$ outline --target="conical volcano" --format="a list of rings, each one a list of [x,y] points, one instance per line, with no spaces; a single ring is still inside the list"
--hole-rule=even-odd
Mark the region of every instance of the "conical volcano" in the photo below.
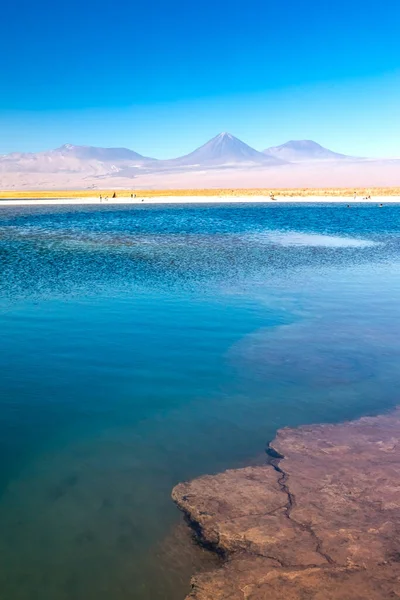
[[[231,134],[225,132],[218,135],[203,145],[189,154],[172,160],[167,162],[172,166],[203,167],[212,166],[245,165],[258,164],[273,165],[282,164],[286,161],[266,155],[256,150]]]

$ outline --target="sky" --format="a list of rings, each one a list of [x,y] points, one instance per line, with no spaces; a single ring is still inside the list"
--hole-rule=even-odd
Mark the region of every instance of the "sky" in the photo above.
[[[3,8],[3,25],[0,43],[0,153],[45,150],[65,144],[129,147],[144,155],[166,158],[187,153],[222,131],[228,131],[259,150],[293,139],[312,139],[334,150],[360,156],[400,156],[400,46],[398,34],[400,3],[371,0],[288,0],[281,2],[266,0],[168,0],[118,0],[71,0],[67,2],[14,0]]]

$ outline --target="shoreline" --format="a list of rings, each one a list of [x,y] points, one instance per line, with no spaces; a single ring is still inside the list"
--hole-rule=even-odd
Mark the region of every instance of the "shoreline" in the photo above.
[[[314,425],[280,429],[268,447],[266,465],[229,470],[212,476],[206,475],[175,486],[172,496],[198,541],[224,559],[222,567],[192,577],[192,591],[186,600],[243,600],[244,596],[253,600],[300,600],[305,597],[356,600],[360,598],[383,600],[400,595],[400,455],[398,451],[400,436],[400,406],[390,412],[337,424]]]
[[[247,204],[256,203],[279,204],[299,203],[312,204],[318,203],[323,204],[335,203],[373,205],[400,203],[400,196],[376,196],[368,200],[360,198],[341,196],[317,196],[282,196],[272,199],[268,196],[161,196],[129,198],[123,197],[105,200],[101,200],[97,197],[33,198],[18,198],[0,199],[0,207],[11,206],[46,206],[63,205],[67,206],[84,205],[102,206],[115,205],[137,206],[167,204],[224,204],[243,203]]]

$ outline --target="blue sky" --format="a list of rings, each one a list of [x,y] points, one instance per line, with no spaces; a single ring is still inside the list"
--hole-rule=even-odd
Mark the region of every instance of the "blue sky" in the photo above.
[[[400,3],[370,0],[300,1],[272,2],[265,0],[142,1],[71,0],[67,2],[16,0],[6,6],[0,46],[0,152],[44,150],[66,143],[129,147],[141,153],[158,157],[170,157],[187,152],[221,131],[229,131],[259,150],[292,139],[311,138],[335,150],[359,155],[400,156],[400,44],[398,34]]]

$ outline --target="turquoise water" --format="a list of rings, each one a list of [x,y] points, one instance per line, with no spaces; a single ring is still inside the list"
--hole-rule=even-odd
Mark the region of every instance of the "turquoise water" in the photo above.
[[[210,559],[192,547],[178,526],[181,517],[170,500],[171,489],[178,481],[257,460],[278,427],[323,421],[335,421],[386,410],[398,402],[400,346],[400,206],[292,205],[264,205],[133,207],[60,207],[8,208],[0,210],[0,454],[0,595],[8,600],[178,600],[186,594],[190,574]]]

